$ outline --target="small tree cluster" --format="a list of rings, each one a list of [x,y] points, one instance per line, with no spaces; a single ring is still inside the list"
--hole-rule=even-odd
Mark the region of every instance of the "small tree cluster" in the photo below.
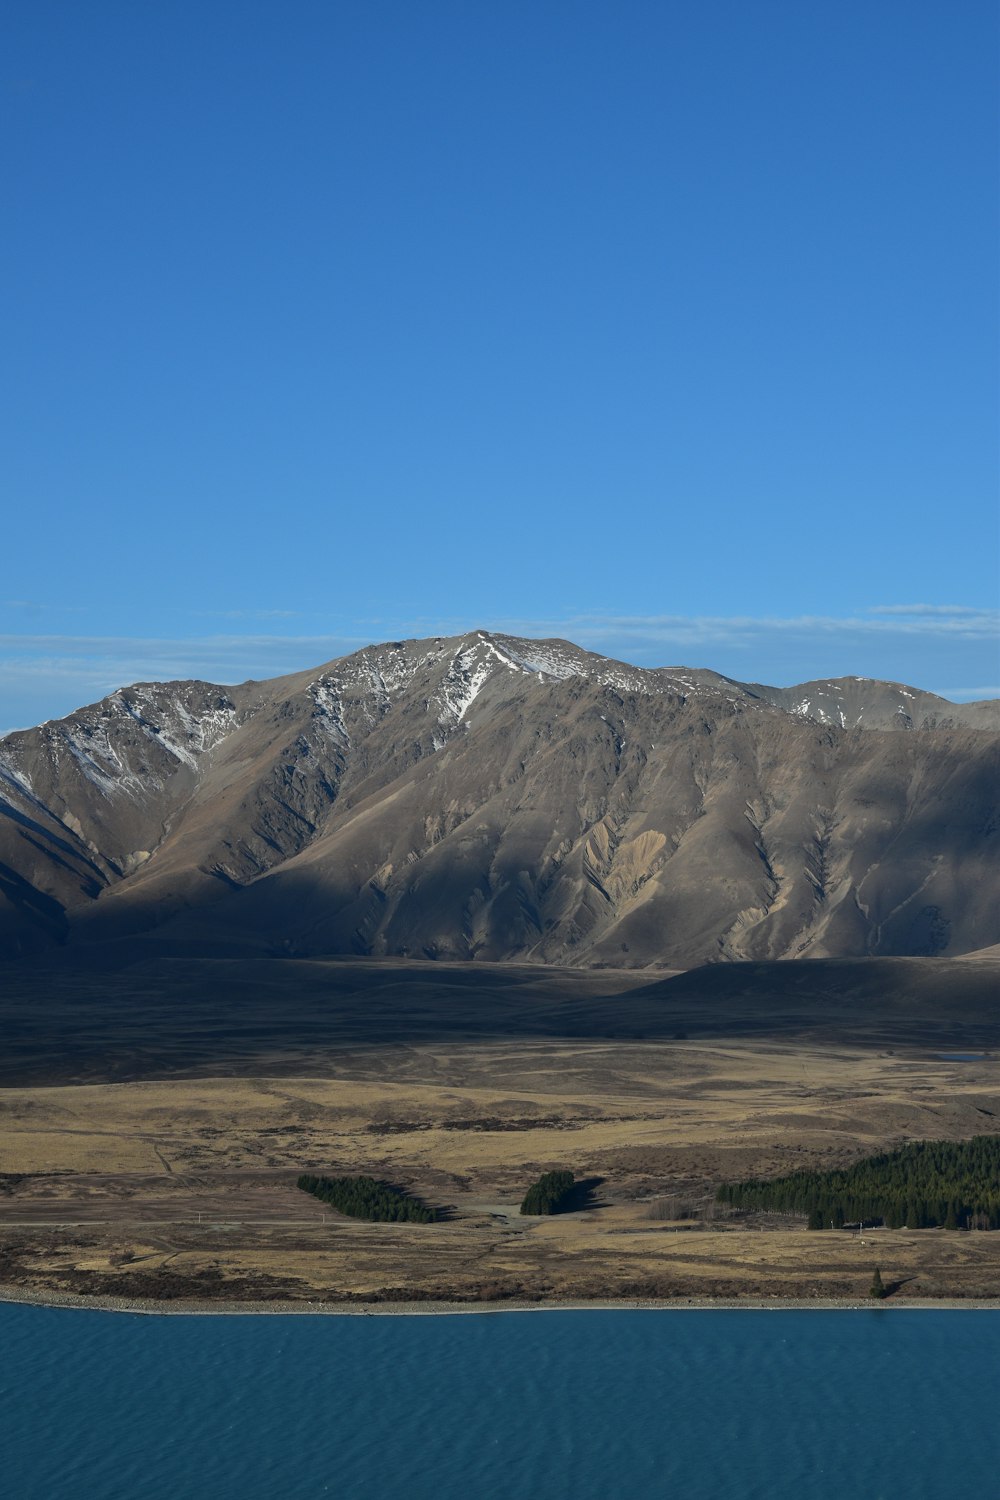
[[[883,1222],[892,1228],[1000,1229],[1000,1136],[978,1136],[964,1142],[932,1141],[915,1142],[899,1150],[864,1159],[848,1169],[823,1172],[801,1171],[769,1180],[755,1180],[720,1185],[716,1200],[737,1208],[807,1215],[809,1229],[842,1228],[846,1223]]]
[[[436,1211],[419,1200],[406,1194],[403,1190],[384,1181],[365,1176],[334,1178],[321,1177],[310,1174],[301,1174],[297,1181],[297,1186],[347,1216],[377,1222],[407,1222],[428,1223],[436,1220]]]
[[[565,1210],[575,1184],[574,1173],[564,1170],[545,1173],[528,1190],[522,1202],[520,1211],[522,1215],[552,1215]]]

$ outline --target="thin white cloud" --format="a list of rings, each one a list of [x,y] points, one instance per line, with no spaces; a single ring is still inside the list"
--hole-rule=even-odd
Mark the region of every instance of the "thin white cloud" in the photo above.
[[[687,616],[666,614],[618,615],[584,612],[556,617],[431,617],[363,622],[381,628],[380,639],[458,634],[478,627],[531,637],[562,636],[584,645],[589,638],[619,638],[645,642],[738,643],[750,636],[823,636],[956,634],[1000,643],[1000,609],[960,606],[886,605],[855,616],[802,615],[785,617],[775,615]],[[375,637],[356,628],[349,633],[311,634],[234,633],[172,638],[28,633],[0,633],[0,652],[12,651],[20,655],[48,652],[67,657],[123,656],[131,659],[242,660],[258,651],[266,653],[351,651],[370,643]],[[220,612],[218,618],[293,619],[294,612],[281,610]]]
[[[0,634],[0,651],[14,651],[20,654],[51,652],[67,659],[123,656],[128,658],[161,661],[165,659],[191,660],[241,658],[259,651],[294,651],[335,648],[341,651],[355,650],[368,643],[367,638],[338,635],[307,635],[297,636],[268,634],[220,635],[189,638],[152,638],[117,636],[84,636],[60,634],[9,634]]]
[[[584,645],[586,638],[609,636],[626,640],[670,643],[740,644],[751,637],[812,635],[836,638],[861,634],[956,635],[979,640],[1000,640],[1000,610],[977,608],[957,611],[916,612],[909,607],[897,613],[889,607],[863,615],[840,617],[819,615],[781,616],[675,616],[671,615],[615,616],[582,614],[568,618],[507,621],[499,627],[527,635],[566,635]]]
[[[274,635],[216,636],[193,639],[154,639],[0,634],[0,711],[5,721],[25,727],[65,713],[136,681],[198,679],[226,684],[293,673],[351,652],[368,642],[337,636],[282,637]]]
[[[215,671],[244,667],[256,659],[270,669],[275,656],[294,661],[298,670],[362,647],[377,638],[399,638],[456,634],[479,627],[535,638],[558,636],[606,650],[612,641],[646,646],[757,646],[762,639],[852,638],[894,636],[939,636],[1000,643],[1000,610],[983,609],[915,614],[911,609],[896,614],[888,606],[880,616],[705,616],[579,614],[565,617],[434,619],[377,622],[383,627],[378,634],[221,634],[187,638],[171,638],[54,634],[0,634],[0,667],[59,665],[68,671],[76,661],[101,662],[104,666],[147,663],[159,670],[169,663],[190,672],[211,665]]]
[[[224,633],[174,638],[26,633],[0,634],[0,712],[6,722],[35,723],[101,697],[116,688],[135,681],[197,678],[226,684],[306,670],[378,640],[454,635],[479,626],[533,638],[558,636],[598,652],[647,665],[711,666],[736,678],[789,684],[822,676],[863,675],[916,684],[956,701],[1000,696],[999,688],[965,686],[937,689],[933,682],[980,682],[1000,669],[1000,610],[969,606],[879,605],[847,618],[824,615],[616,615],[584,611],[552,617],[379,619],[355,622],[349,631],[328,634]],[[250,611],[246,618],[282,620],[292,617],[285,611]]]
[[[937,604],[916,603],[910,604],[876,605],[871,607],[870,613],[877,615],[896,615],[957,616],[969,615],[974,616],[991,612],[981,610],[973,606]]]

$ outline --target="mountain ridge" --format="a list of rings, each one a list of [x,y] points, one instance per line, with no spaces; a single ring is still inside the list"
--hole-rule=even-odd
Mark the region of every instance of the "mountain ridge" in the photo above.
[[[11,955],[48,941],[96,941],[165,924],[180,944],[217,931],[282,951],[678,967],[719,959],[959,952],[1000,941],[1000,925],[989,912],[995,862],[1000,701],[961,705],[901,685],[848,677],[775,689],[700,669],[634,667],[563,642],[474,630],[455,637],[382,643],[300,673],[227,687],[196,681],[132,685],[64,718],[0,739],[0,944]]]

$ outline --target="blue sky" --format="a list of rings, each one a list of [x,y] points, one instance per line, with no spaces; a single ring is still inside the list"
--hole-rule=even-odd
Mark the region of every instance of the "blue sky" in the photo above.
[[[0,727],[37,722],[138,677],[192,675],[229,680],[304,667],[371,640],[486,626],[565,636],[644,664],[702,664],[745,678],[785,683],[820,675],[877,674],[962,697],[1000,694],[1000,619],[997,12],[992,0],[771,3],[424,3],[54,3],[8,6],[3,25],[0,150],[4,513],[0,582]]]

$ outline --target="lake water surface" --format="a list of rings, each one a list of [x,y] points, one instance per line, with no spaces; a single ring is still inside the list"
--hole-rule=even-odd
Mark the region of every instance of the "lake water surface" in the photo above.
[[[409,1317],[145,1316],[0,1304],[0,1490],[10,1500],[264,1500],[331,1495],[357,1500],[615,1500],[685,1494],[703,1500],[781,1500],[851,1492],[871,1500],[997,1493],[1000,1473],[1000,1313],[985,1311],[574,1311]]]

